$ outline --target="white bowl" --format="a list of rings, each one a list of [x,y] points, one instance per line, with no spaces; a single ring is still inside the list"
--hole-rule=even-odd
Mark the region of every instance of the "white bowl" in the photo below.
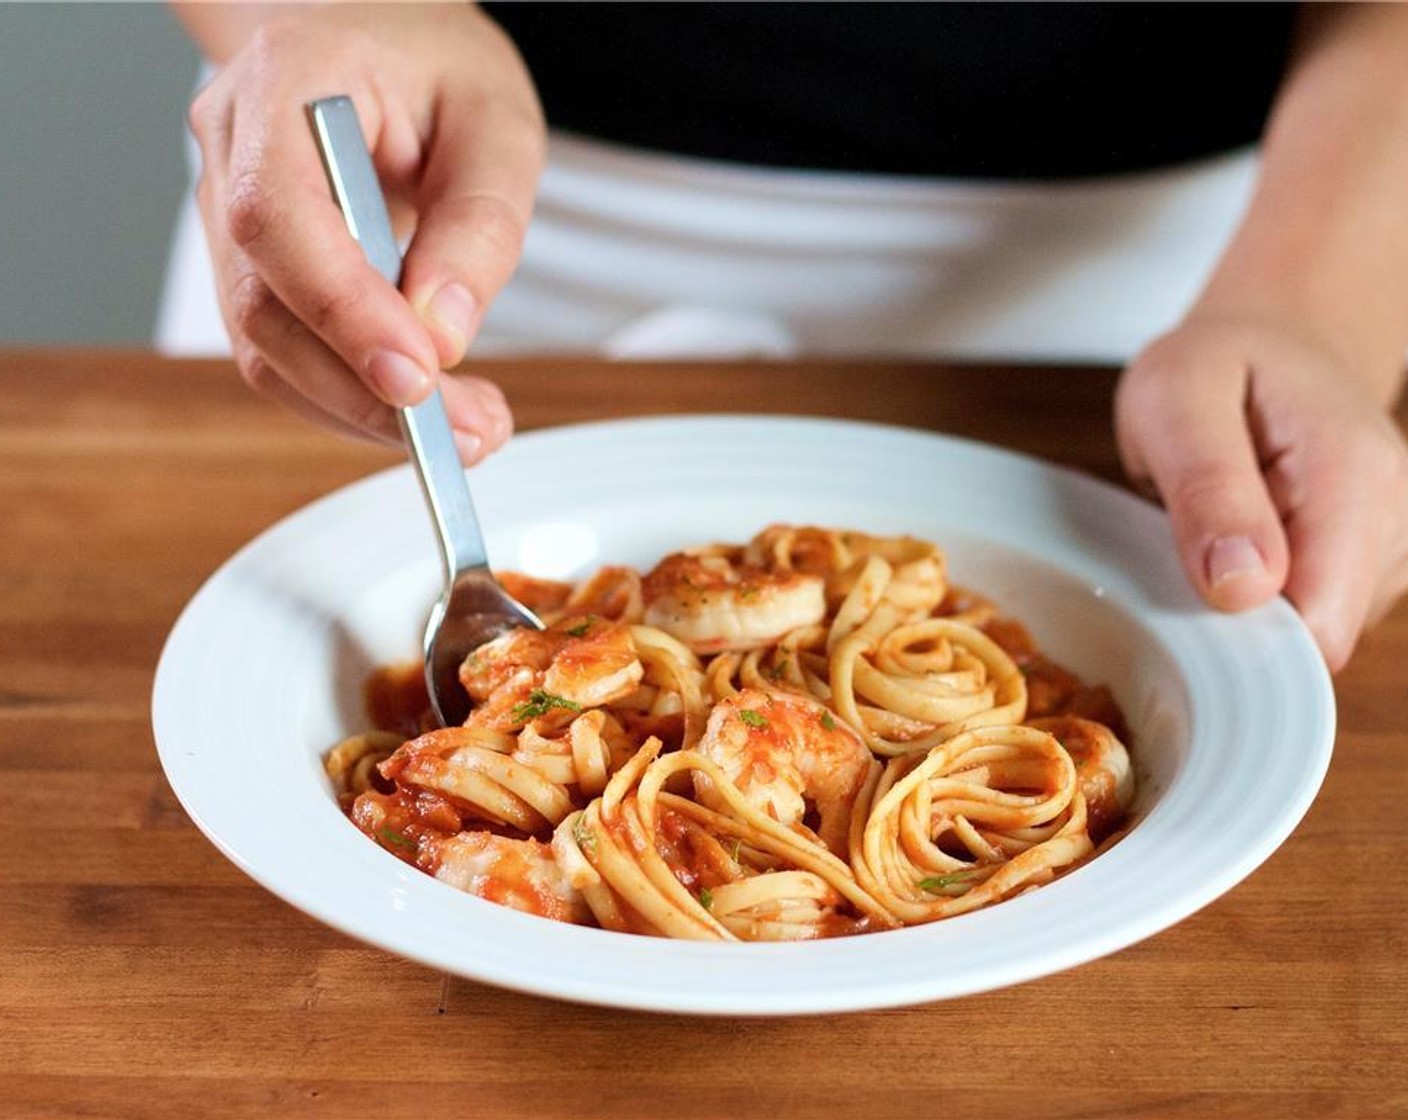
[[[177,796],[200,828],[249,875],[300,909],[349,934],[439,969],[523,991],[622,1007],[719,1014],[789,1014],[881,1007],[959,996],[1030,979],[1105,955],[1168,927],[1229,890],[1271,854],[1305,814],[1328,767],[1334,732],[1333,694],[1324,664],[1298,616],[1282,601],[1234,618],[1206,610],[1186,586],[1163,514],[1129,494],[1084,476],[974,443],[892,427],[784,418],[694,417],[588,425],[527,434],[471,474],[494,565],[562,578],[614,561],[645,566],[683,545],[746,538],[770,522],[808,523],[927,537],[947,551],[954,580],[988,594],[1026,623],[1043,650],[1092,682],[1108,682],[1129,719],[1138,783],[1137,824],[1123,841],[1084,868],[1035,892],[957,919],[881,934],[801,944],[699,944],[623,935],[540,920],[472,897],[417,872],[368,841],[337,810],[320,759],[336,740],[366,726],[360,688],[373,666],[417,656],[423,622],[440,580],[428,520],[409,467],[383,472],[316,502],[270,529],[227,563],[195,596],[172,631],[158,669],[152,712],[160,758]]]

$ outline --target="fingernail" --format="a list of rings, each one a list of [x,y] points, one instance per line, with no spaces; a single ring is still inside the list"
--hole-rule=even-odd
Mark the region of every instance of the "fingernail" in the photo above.
[[[422,366],[405,355],[387,350],[377,350],[368,361],[367,371],[370,379],[386,401],[394,406],[403,407],[417,403],[428,394],[432,386],[431,376]]]
[[[427,304],[426,311],[432,321],[451,337],[457,352],[461,357],[468,344],[476,303],[472,293],[463,285],[457,282],[450,282],[441,287]]]
[[[1260,552],[1250,538],[1243,535],[1216,538],[1209,548],[1207,555],[1207,572],[1209,588],[1215,595],[1219,590],[1228,591],[1232,583],[1250,577],[1262,576],[1266,570],[1265,563]]]
[[[456,430],[452,435],[462,462],[469,464],[477,461],[480,456],[482,448],[482,440],[473,433]]]

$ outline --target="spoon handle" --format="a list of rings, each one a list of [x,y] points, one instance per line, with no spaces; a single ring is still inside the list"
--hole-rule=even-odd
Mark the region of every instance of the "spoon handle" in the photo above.
[[[398,410],[399,421],[438,535],[447,586],[463,571],[488,568],[487,551],[439,390],[435,389],[422,403]],[[336,96],[309,102],[306,110],[334,196],[351,232],[374,268],[393,284],[399,286],[402,261],[381,188],[350,97]]]

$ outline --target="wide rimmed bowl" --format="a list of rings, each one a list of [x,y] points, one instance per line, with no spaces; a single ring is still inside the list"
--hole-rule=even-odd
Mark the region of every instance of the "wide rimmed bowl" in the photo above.
[[[1237,885],[1287,837],[1309,807],[1328,767],[1334,732],[1333,693],[1322,661],[1299,617],[1281,600],[1242,616],[1222,616],[1200,605],[1181,574],[1165,516],[1146,502],[1085,476],[975,443],[893,427],[793,418],[701,416],[592,424],[526,434],[471,475],[494,566],[565,578],[613,561],[643,566],[684,545],[746,538],[770,522],[810,523],[927,537],[945,548],[954,580],[988,594],[1027,624],[1044,650],[1088,679],[1109,683],[1130,721],[1139,786],[1136,827],[1101,858],[1048,886],[978,913],[888,933],[801,944],[701,944],[623,935],[539,920],[459,892],[407,866],[368,841],[338,812],[320,758],[335,741],[364,726],[361,685],[373,666],[412,657],[440,576],[427,520],[410,468],[387,470],[317,501],[268,530],[224,565],[195,596],[172,631],[158,667],[152,714],[161,762],[180,801],[204,833],[252,878],[309,915],[387,950],[469,978],[554,997],[634,1008],[713,1014],[792,1014],[903,1005],[985,991],[1084,963],[1166,929]]]

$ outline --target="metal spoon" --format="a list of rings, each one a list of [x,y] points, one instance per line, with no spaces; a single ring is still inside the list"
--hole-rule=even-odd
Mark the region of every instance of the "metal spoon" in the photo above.
[[[511,628],[543,628],[542,622],[500,586],[490,572],[485,544],[438,388],[423,403],[399,410],[399,420],[434,523],[444,566],[445,588],[429,617],[424,644],[426,682],[434,714],[444,726],[463,724],[470,711],[469,698],[457,676],[461,664],[474,649]],[[374,267],[393,284],[400,284],[401,258],[381,189],[350,97],[335,96],[308,103],[307,112],[334,195],[353,235]]]

